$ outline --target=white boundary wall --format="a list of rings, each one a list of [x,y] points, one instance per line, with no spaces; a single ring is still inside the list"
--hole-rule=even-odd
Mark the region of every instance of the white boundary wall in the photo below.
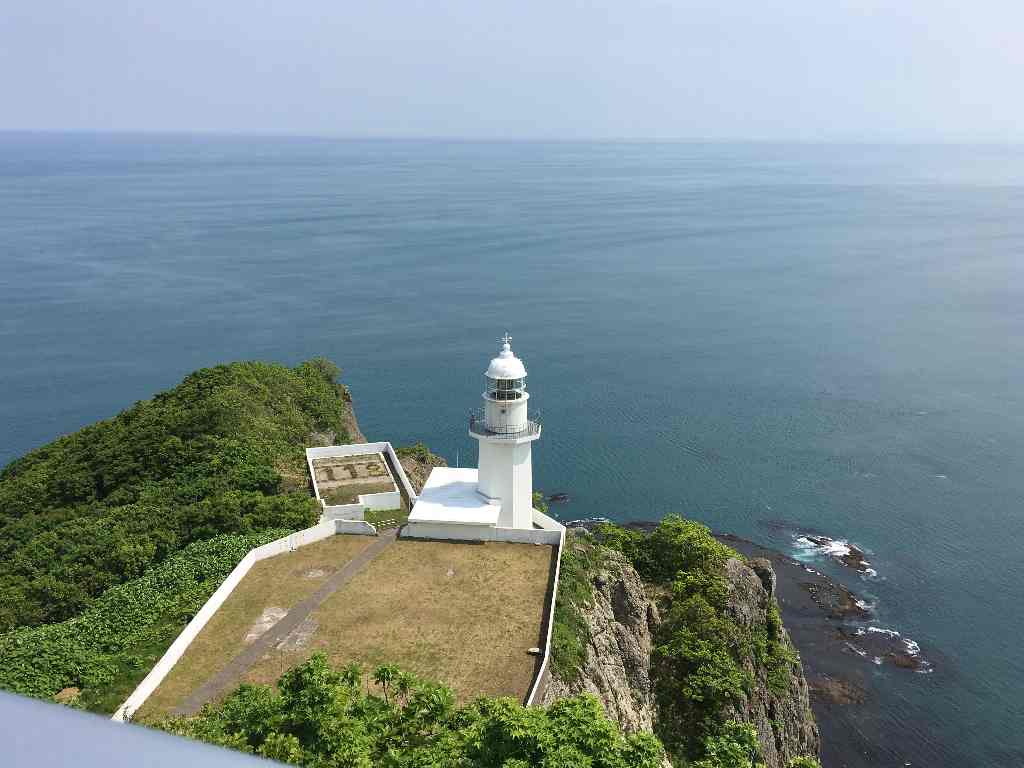
[[[541,528],[522,529],[473,524],[411,521],[403,527],[401,536],[411,538],[445,539],[557,545],[562,541],[564,528],[561,524],[548,516],[534,509],[533,514],[533,523]]]
[[[409,521],[401,530],[401,538],[418,538],[434,540],[484,541],[494,540],[494,526],[477,524]]]
[[[121,722],[128,721],[162,682],[196,637],[256,562],[291,551],[339,533],[376,536],[377,532],[373,525],[363,521],[336,520],[319,524],[250,550],[230,573],[193,618],[137,687],[114,713],[110,719]]]
[[[547,629],[542,662],[526,699],[527,706],[536,706],[540,705],[550,676],[551,646],[554,618],[560,574],[561,558],[565,544],[566,528],[534,509],[534,521],[541,526],[545,523],[538,519],[539,516],[559,527],[558,536],[556,568],[553,580],[551,600],[547,618]]]
[[[359,502],[343,505],[326,505],[322,503],[322,520],[363,520],[367,509],[381,511],[401,508],[401,494],[398,490],[394,491],[362,495],[358,496]]]
[[[322,520],[337,519],[362,520],[366,509],[381,510],[398,509],[401,505],[401,490],[372,494],[360,495],[358,503],[342,505],[327,505],[319,494],[313,463],[315,459],[379,453],[385,454],[390,461],[390,466],[385,467],[393,482],[405,492],[411,505],[415,504],[417,497],[396,453],[389,442],[361,443],[311,448],[306,449],[307,463],[315,494],[323,512]]]
[[[362,503],[356,503],[344,505],[324,505],[321,500],[322,512],[322,519],[347,520],[364,520],[365,508]]]

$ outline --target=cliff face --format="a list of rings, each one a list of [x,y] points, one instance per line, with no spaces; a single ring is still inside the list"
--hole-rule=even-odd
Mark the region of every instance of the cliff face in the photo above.
[[[729,717],[753,724],[757,730],[765,764],[769,768],[784,768],[793,757],[818,754],[820,749],[818,729],[811,712],[808,685],[798,661],[788,677],[788,685],[783,689],[774,688],[769,683],[767,669],[748,656],[743,666],[755,681],[750,694],[737,705]],[[751,561],[750,567],[735,558],[726,563],[726,574],[730,589],[727,610],[740,626],[749,629],[765,625],[769,608],[774,600],[775,575],[770,562],[764,559]],[[784,642],[792,647],[787,632],[782,629]]]
[[[545,694],[544,704],[586,691],[601,699],[607,713],[626,731],[657,731],[658,713],[651,667],[651,654],[660,620],[657,606],[646,594],[644,585],[635,570],[620,554],[609,552],[593,576],[593,603],[582,613],[590,634],[580,678],[566,681],[554,673]],[[743,664],[755,682],[749,695],[722,717],[752,723],[757,730],[766,768],[784,768],[793,757],[818,754],[820,738],[810,710],[807,684],[797,663],[786,690],[776,690],[769,685],[767,670],[750,657]],[[774,574],[768,562],[756,563],[757,572],[735,558],[727,562],[726,575],[730,590],[728,610],[742,627],[764,626],[773,597]]]
[[[586,660],[578,680],[566,681],[553,674],[545,693],[544,704],[579,693],[592,693],[601,700],[607,713],[627,732],[653,731],[657,716],[653,685],[650,675],[653,634],[660,621],[656,605],[646,597],[643,585],[637,573],[620,554],[609,552],[599,571],[593,575],[594,602],[584,614],[590,637],[586,650]]]

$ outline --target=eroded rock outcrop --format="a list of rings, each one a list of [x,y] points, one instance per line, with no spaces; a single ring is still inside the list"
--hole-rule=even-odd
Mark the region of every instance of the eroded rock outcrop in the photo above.
[[[626,731],[658,731],[658,714],[651,658],[660,621],[658,609],[635,570],[620,554],[608,550],[592,576],[593,601],[582,613],[590,635],[586,648],[586,657],[578,678],[566,681],[554,673],[545,693],[544,704],[579,693],[590,693],[598,697],[608,714]],[[784,768],[791,759],[804,755],[818,755],[820,745],[817,727],[810,709],[808,687],[798,661],[792,665],[787,686],[771,685],[768,670],[751,656],[742,663],[754,682],[749,694],[722,717],[749,722],[756,728],[767,768]],[[728,560],[725,573],[729,588],[727,611],[745,630],[765,626],[772,603],[775,575],[769,561],[756,561],[748,565],[737,559]],[[782,629],[784,642],[790,642]]]
[[[619,553],[609,552],[600,570],[593,575],[594,598],[592,606],[583,613],[590,635],[586,648],[586,661],[579,677],[572,681],[553,676],[547,688],[544,703],[581,693],[592,693],[600,699],[606,711],[626,732],[653,731],[656,719],[656,708],[652,681],[650,676],[653,633],[659,622],[657,607],[646,596],[642,582],[634,570]]]
[[[752,657],[747,657],[742,664],[754,681],[751,691],[728,716],[753,724],[757,730],[766,768],[784,768],[794,757],[819,754],[820,746],[818,730],[810,709],[809,688],[798,660],[792,665],[786,687],[771,684],[768,670]],[[726,562],[726,575],[730,590],[726,609],[740,626],[748,630],[765,626],[769,619],[768,612],[774,601],[775,574],[770,562],[764,559],[752,560],[748,566],[736,558]],[[788,635],[783,627],[781,640],[792,649]]]

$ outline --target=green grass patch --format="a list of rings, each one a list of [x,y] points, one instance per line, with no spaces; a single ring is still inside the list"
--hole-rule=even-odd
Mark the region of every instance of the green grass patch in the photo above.
[[[366,510],[364,514],[365,521],[372,524],[380,530],[398,527],[405,524],[408,520],[409,512],[401,508],[386,510]]]
[[[328,505],[337,505],[357,503],[360,495],[391,492],[397,490],[391,480],[383,481],[375,480],[366,482],[350,483],[321,491],[321,496]]]

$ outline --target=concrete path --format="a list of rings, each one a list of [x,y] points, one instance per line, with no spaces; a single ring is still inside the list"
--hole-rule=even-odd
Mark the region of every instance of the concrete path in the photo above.
[[[178,715],[191,715],[197,713],[206,703],[215,699],[227,690],[236,686],[253,664],[281,642],[332,595],[395,541],[398,531],[392,530],[380,534],[373,542],[327,579],[323,585],[310,597],[294,606],[283,618],[240,653],[205,683],[197,689],[173,712]]]

